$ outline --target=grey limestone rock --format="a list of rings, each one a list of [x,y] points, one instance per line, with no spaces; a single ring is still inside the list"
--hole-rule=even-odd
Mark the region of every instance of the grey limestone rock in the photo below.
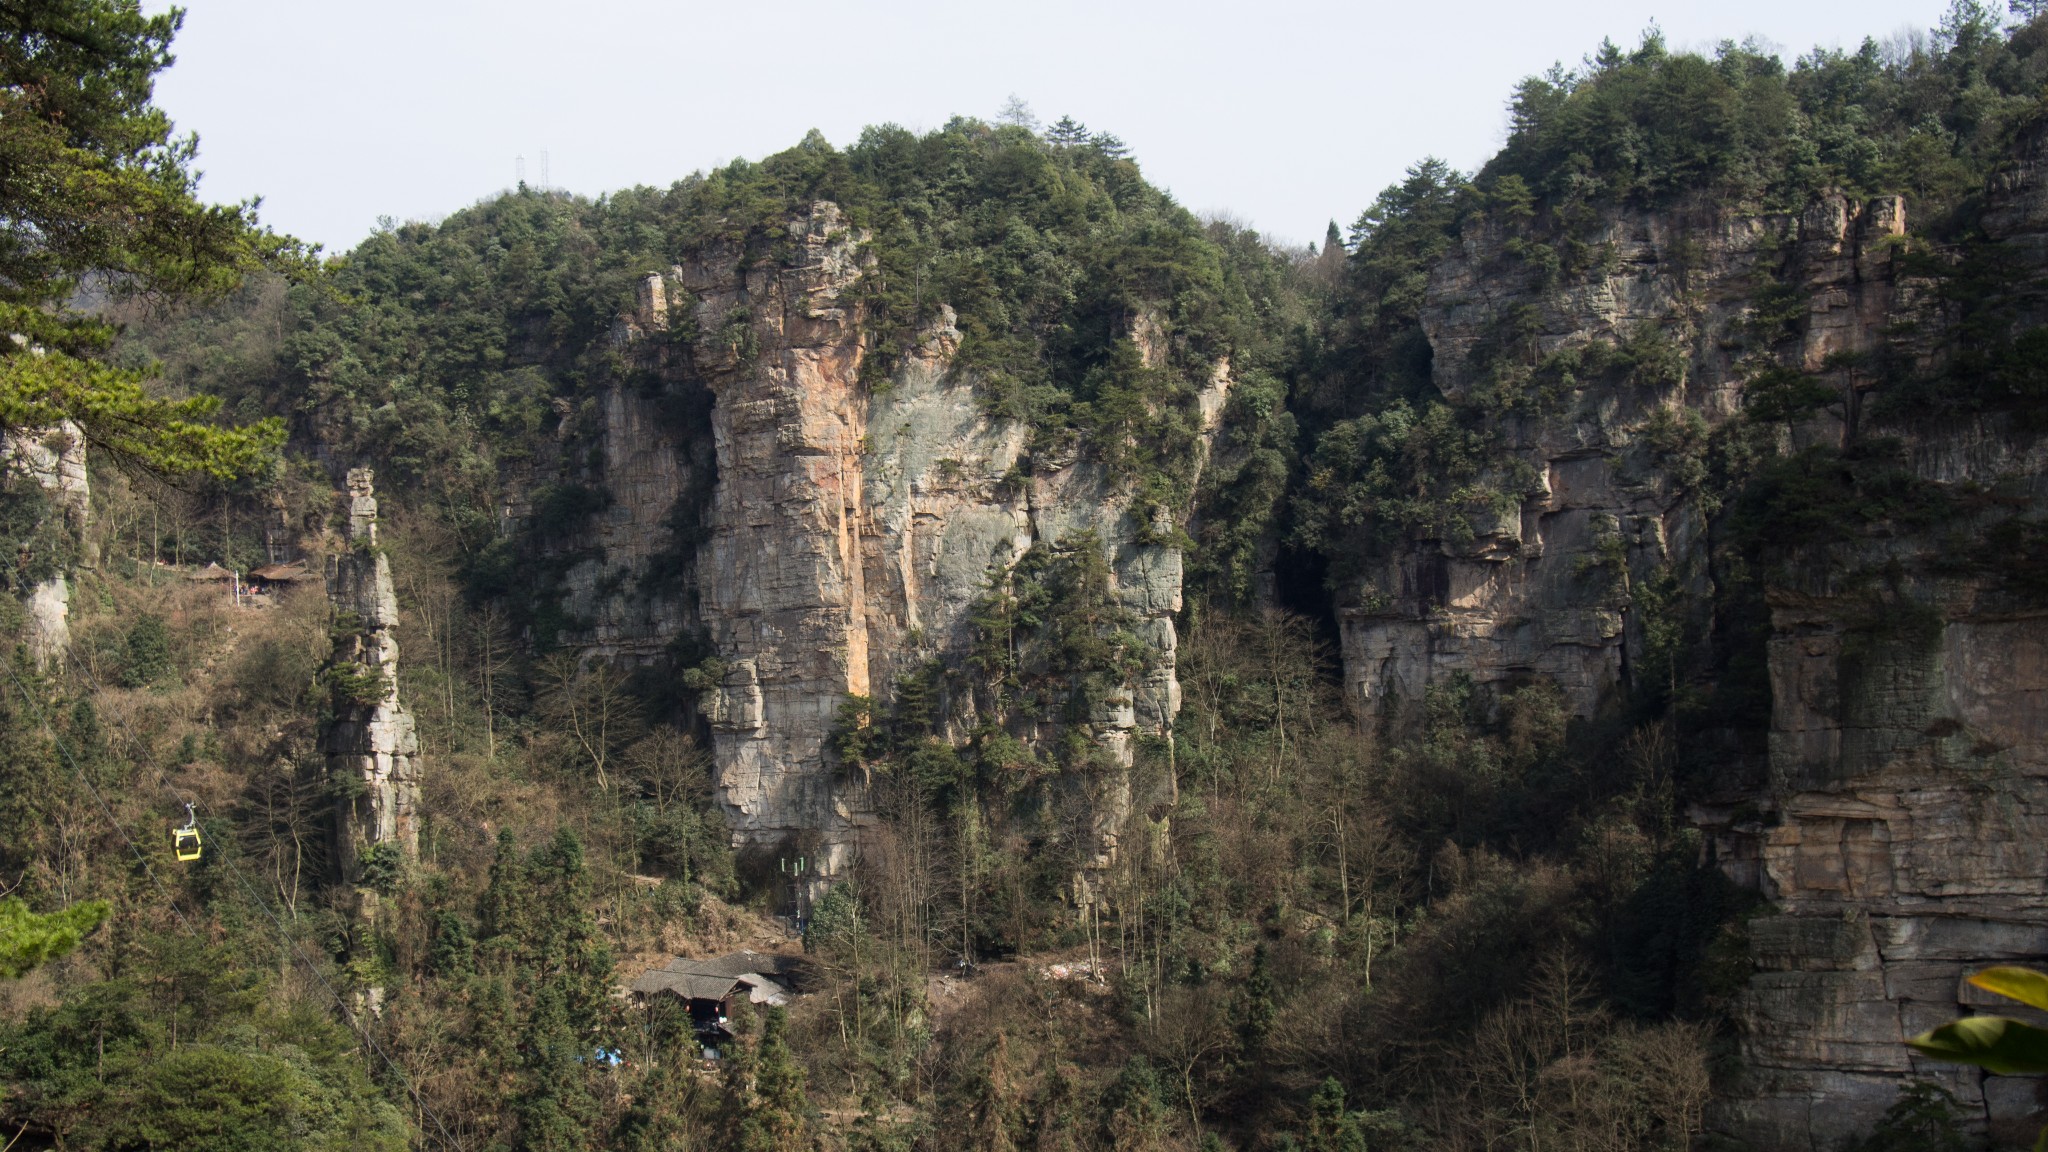
[[[413,719],[398,697],[397,602],[388,557],[376,547],[377,506],[372,470],[360,468],[348,472],[349,549],[328,562],[328,591],[340,626],[329,665],[365,687],[353,692],[336,688],[333,719],[323,743],[329,774],[355,784],[340,798],[336,832],[337,863],[342,879],[353,884],[361,880],[365,853],[388,845],[407,861],[417,859],[420,750]]]

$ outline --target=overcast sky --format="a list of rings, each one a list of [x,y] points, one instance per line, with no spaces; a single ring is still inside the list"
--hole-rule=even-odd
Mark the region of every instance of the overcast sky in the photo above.
[[[1317,240],[1330,217],[1347,223],[1410,163],[1432,153],[1469,170],[1501,144],[1511,85],[1559,60],[1571,66],[1608,37],[1630,47],[1653,19],[1676,47],[1758,36],[1792,57],[1815,45],[1842,47],[1936,24],[1948,0],[1725,0],[1649,3],[1620,0],[1475,0],[1379,2],[1147,0],[1037,3],[588,0],[576,5],[538,0],[185,0],[189,15],[158,97],[182,130],[199,132],[205,194],[220,201],[262,195],[266,222],[339,252],[358,242],[383,217],[433,220],[512,184],[521,154],[529,182],[550,184],[587,195],[636,184],[665,185],[701,168],[784,149],[814,127],[842,146],[873,122],[933,128],[955,113],[993,118],[1013,93],[1048,122],[1065,114],[1124,138],[1149,176],[1198,213],[1226,212],[1283,240]]]

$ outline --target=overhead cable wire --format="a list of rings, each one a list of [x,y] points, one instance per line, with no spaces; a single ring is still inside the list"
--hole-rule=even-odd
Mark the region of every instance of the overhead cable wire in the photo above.
[[[57,749],[61,761],[68,765],[77,778],[93,797],[108,824],[127,846],[141,866],[144,873],[164,897],[165,902],[188,935],[197,936],[197,931],[180,908],[174,895],[152,868],[147,857],[120,823],[109,804],[57,734],[47,715],[21,678],[10,661],[8,672],[21,696]]]
[[[352,1033],[389,1068],[421,1114],[432,1121],[446,1147],[459,1150],[464,1147],[425,1100],[409,1076],[354,1013],[320,967],[307,958],[279,916],[270,907],[227,852],[216,852],[213,857],[227,868],[250,901],[272,922],[289,953],[321,984]],[[42,710],[10,664],[9,673],[65,759],[98,800],[110,823],[128,844],[190,934],[195,931],[161,881],[150,868],[146,857],[113,817],[112,811],[78,766]],[[116,715],[115,722],[129,743],[138,767],[145,769],[177,804],[197,805],[168,780],[124,718]],[[89,691],[96,695],[102,688],[89,671],[76,669]]]

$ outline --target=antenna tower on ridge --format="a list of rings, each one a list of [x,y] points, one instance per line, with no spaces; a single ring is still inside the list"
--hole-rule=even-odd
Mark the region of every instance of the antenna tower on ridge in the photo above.
[[[539,186],[544,192],[551,189],[549,166],[549,151],[543,150],[540,154],[539,181]]]
[[[516,182],[518,186],[524,186],[525,182],[525,159],[523,154],[515,157],[515,166]]]

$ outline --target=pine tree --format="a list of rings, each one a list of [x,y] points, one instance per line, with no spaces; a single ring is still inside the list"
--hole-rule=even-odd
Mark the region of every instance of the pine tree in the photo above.
[[[1328,1077],[1318,1089],[1311,1101],[1309,1127],[1302,1144],[1303,1152],[1367,1152],[1367,1146],[1356,1116],[1345,1109],[1346,1095],[1340,1082]]]
[[[1167,1130],[1167,1111],[1162,1101],[1157,1073],[1143,1056],[1133,1056],[1126,1063],[1105,1094],[1104,1107],[1107,1143],[1118,1152],[1140,1152],[1160,1147],[1165,1141]]]
[[[525,865],[517,853],[516,839],[510,829],[501,829],[497,837],[495,854],[489,873],[487,886],[478,906],[479,936],[483,942],[497,942],[514,947],[525,937],[530,897]]]
[[[1046,132],[1046,138],[1049,143],[1063,147],[1077,146],[1086,143],[1090,137],[1086,127],[1069,116],[1063,116]]]
[[[1245,1005],[1240,1026],[1240,1033],[1246,1058],[1255,1060],[1262,1052],[1275,1016],[1275,1008],[1267,947],[1263,941],[1255,946],[1249,971],[1244,985]]]
[[[569,1152],[587,1147],[597,1106],[587,1084],[587,1065],[581,1059],[584,1047],[571,1020],[564,992],[556,981],[548,981],[536,994],[533,1011],[528,1020],[523,1047],[526,1058],[525,1090],[520,1094],[520,1147],[535,1152]]]
[[[1036,1118],[1034,1122],[1034,1147],[1037,1152],[1077,1152],[1083,1145],[1074,1070],[1049,1053],[1050,1068],[1044,1075],[1044,1086],[1036,1102]]]
[[[671,1149],[700,1147],[696,1140],[699,1118],[694,1114],[698,1099],[695,1080],[682,1062],[664,1059],[649,1068],[632,1090],[632,1103],[617,1124],[615,1145],[626,1152],[666,1152]]]
[[[19,897],[0,898],[0,978],[18,979],[37,966],[62,956],[75,948],[82,938],[107,918],[111,907],[104,901],[83,902],[50,914],[34,914]]]
[[[1014,1071],[1011,1066],[1006,1033],[998,1031],[978,1083],[972,1108],[973,1146],[981,1152],[1013,1152],[1018,1147],[1011,1134],[1017,1101]]]
[[[166,299],[223,294],[257,266],[311,268],[307,252],[257,226],[253,202],[230,207],[209,206],[196,199],[195,139],[173,139],[171,120],[152,103],[154,77],[171,63],[170,44],[183,19],[181,10],[146,15],[133,0],[40,0],[0,6],[0,163],[0,216],[9,223],[0,242],[0,430],[45,429],[74,421],[89,442],[118,459],[162,472],[201,472],[225,479],[264,470],[283,437],[283,424],[273,418],[241,430],[214,425],[218,399],[165,400],[150,393],[144,373],[101,362],[115,329],[99,318],[69,309],[66,303],[88,277],[120,294]]]
[[[787,1019],[784,1009],[771,1006],[766,1014],[760,1043],[755,1055],[751,1148],[764,1152],[793,1152],[808,1146],[808,1100],[804,1092],[805,1075],[787,1044]]]
[[[721,1048],[721,1097],[718,1111],[719,1125],[718,1147],[725,1152],[755,1152],[755,1127],[753,1122],[756,1063],[752,1032],[753,1016],[742,997],[734,1003],[725,1025],[732,1039]]]

